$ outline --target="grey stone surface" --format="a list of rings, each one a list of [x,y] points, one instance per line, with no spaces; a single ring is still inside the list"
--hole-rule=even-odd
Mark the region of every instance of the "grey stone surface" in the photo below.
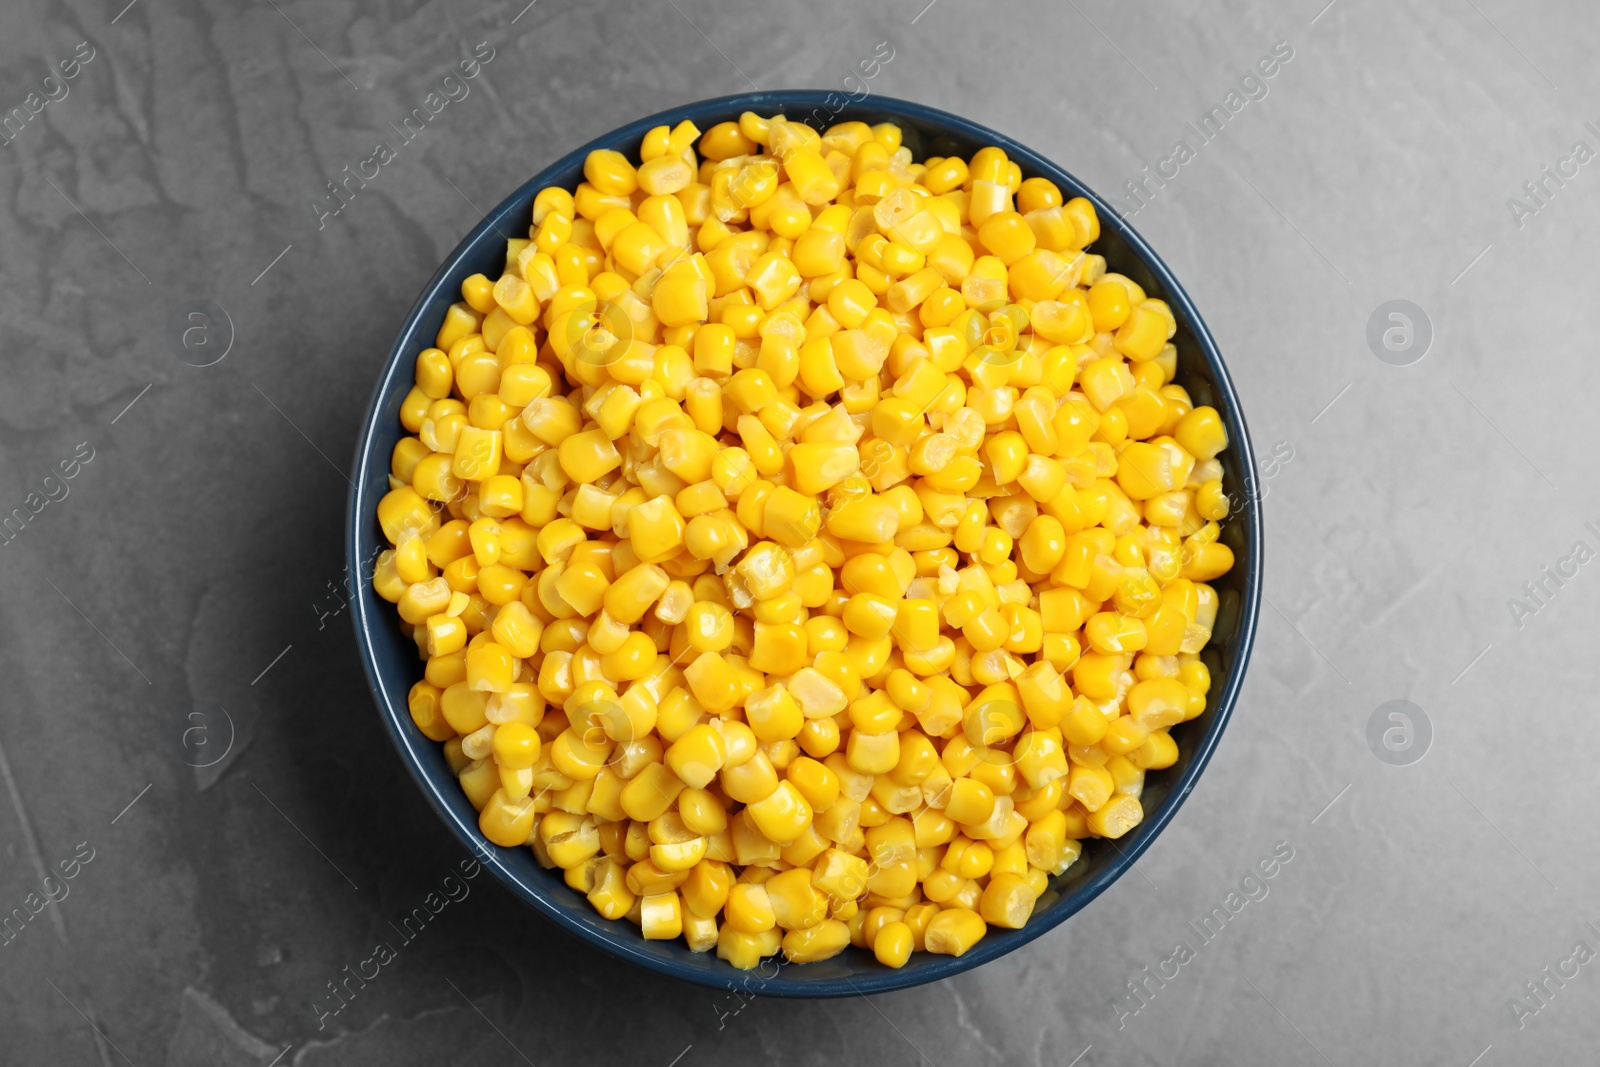
[[[1592,245],[1600,177],[1587,165],[1535,202],[1519,188],[1584,143],[1598,149],[1593,8],[1575,3],[1175,2],[848,4],[406,2],[15,0],[0,15],[0,113],[56,96],[0,149],[0,510],[41,509],[0,551],[0,911],[23,905],[50,873],[59,898],[0,947],[0,1060],[9,1063],[536,1063],[1032,1064],[1397,1063],[1455,1066],[1593,1061],[1600,972],[1574,944],[1600,949],[1599,861],[1592,843],[1597,564],[1515,614],[1508,602],[1582,543],[1600,549],[1596,446]],[[1185,138],[1194,152],[1134,221],[1188,285],[1227,355],[1261,453],[1269,531],[1267,602],[1253,667],[1234,721],[1193,798],[1135,871],[1063,928],[1005,959],[946,983],[865,1001],[737,1003],[644,974],[578,945],[482,878],[335,1017],[312,1007],[459,858],[379,730],[337,599],[345,471],[378,362],[423,280],[485,210],[537,169],[599,132],[674,103],[760,87],[834,87],[883,40],[895,51],[870,90],[944,107],[1018,136],[1111,196]],[[496,51],[474,85],[320,231],[313,204],[481,41]],[[1294,858],[1134,1015],[1112,1006],[1282,841]],[[1366,340],[1373,310],[1401,298],[1425,310],[1433,340],[1422,360],[1378,359]],[[1369,751],[1369,718],[1393,699],[1419,707],[1431,723],[1431,752],[1407,766]],[[1294,55],[1208,144],[1188,130],[1281,40]],[[220,323],[185,363],[170,339],[202,300],[224,309],[233,338]],[[79,49],[75,78],[44,81]]]

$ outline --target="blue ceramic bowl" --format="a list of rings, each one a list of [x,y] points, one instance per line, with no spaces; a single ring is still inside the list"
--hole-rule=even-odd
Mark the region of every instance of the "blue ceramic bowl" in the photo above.
[[[1175,766],[1147,777],[1144,822],[1116,844],[1086,841],[1081,861],[1052,884],[1022,931],[992,930],[962,958],[917,953],[903,969],[888,969],[855,947],[828,961],[794,967],[772,961],[752,972],[739,972],[709,953],[693,954],[680,942],[645,941],[628,922],[604,920],[553,871],[541,870],[529,850],[491,846],[479,832],[477,815],[445,763],[441,746],[423,737],[410,721],[406,694],[423,671],[413,641],[399,631],[394,607],[376,597],[369,581],[360,581],[352,615],[363,666],[386,729],[421,789],[458,840],[486,861],[508,888],[548,918],[606,952],[665,975],[708,986],[790,997],[830,997],[901,989],[948,977],[1007,954],[1047,932],[1083,908],[1129,868],[1172,819],[1217,745],[1240,690],[1257,624],[1263,539],[1251,444],[1239,403],[1218,350],[1193,303],[1164,263],[1110,205],[1065,170],[1008,137],[957,116],[913,103],[875,96],[839,109],[840,96],[811,90],[741,94],[682,106],[607,133],[544,169],[507,197],[455,249],[424,288],[385,358],[357,445],[347,517],[346,550],[351,574],[370,575],[373,556],[386,546],[373,512],[386,490],[391,451],[403,434],[397,411],[412,382],[415,355],[430,345],[464,278],[480,272],[496,278],[504,264],[505,234],[527,232],[534,193],[548,185],[576,188],[587,152],[606,147],[633,156],[644,133],[657,125],[691,119],[703,130],[750,109],[764,115],[781,112],[819,126],[850,120],[898,123],[915,158],[970,154],[984,145],[998,145],[1030,176],[1046,176],[1068,196],[1088,197],[1099,211],[1103,234],[1094,247],[1115,269],[1169,303],[1178,321],[1178,377],[1197,403],[1212,405],[1224,415],[1231,443],[1221,456],[1236,507],[1221,536],[1237,557],[1233,571],[1217,583],[1221,608],[1205,655],[1214,680],[1206,712],[1174,731],[1181,752]]]

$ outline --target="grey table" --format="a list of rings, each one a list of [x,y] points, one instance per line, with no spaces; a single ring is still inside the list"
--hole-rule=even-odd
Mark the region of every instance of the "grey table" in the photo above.
[[[1588,483],[1599,439],[1590,241],[1599,222],[1593,10],[1577,3],[1178,2],[807,4],[498,2],[464,3],[17,1],[1,13],[0,336],[4,339],[0,513],[27,510],[1,542],[0,911],[57,895],[0,944],[0,1060],[17,1064],[744,1063],[1497,1065],[1589,1061],[1600,1034],[1600,868],[1588,829],[1596,756],[1594,635],[1600,616],[1600,497]],[[1190,288],[1226,353],[1257,439],[1269,537],[1267,599],[1253,667],[1230,730],[1192,799],[1135,870],[1065,927],[977,973],[868,1002],[741,1002],[650,976],[580,946],[480,876],[339,1011],[329,991],[444,880],[461,853],[407,779],[371,708],[339,598],[345,471],[379,358],[425,278],[482,213],[531,173],[597,133],[662,107],[756,85],[892,94],[956,111],[1020,137],[1118,201]],[[493,58],[335,216],[328,184],[356,170],[479,44]],[[867,83],[843,80],[883,42],[893,55]]]

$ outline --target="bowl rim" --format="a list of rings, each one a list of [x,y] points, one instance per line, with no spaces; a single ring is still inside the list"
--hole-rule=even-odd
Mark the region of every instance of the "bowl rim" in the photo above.
[[[561,928],[622,959],[656,973],[717,989],[740,987],[756,994],[803,998],[849,996],[908,988],[954,976],[1022,947],[1079,912],[1122,876],[1169,824],[1198,781],[1229,722],[1247,672],[1258,622],[1264,562],[1261,501],[1252,488],[1256,461],[1239,398],[1216,343],[1194,303],[1169,267],[1115,208],[1065,168],[1002,133],[952,113],[903,99],[872,95],[837,111],[835,121],[845,121],[851,112],[869,112],[886,120],[904,119],[1000,147],[1026,171],[1047,176],[1069,194],[1087,197],[1099,213],[1102,230],[1112,229],[1159,282],[1165,299],[1193,335],[1223,404],[1222,414],[1245,477],[1243,522],[1249,551],[1234,664],[1219,692],[1214,715],[1161,806],[1144,821],[1131,845],[1116,851],[1098,870],[1063,890],[1063,902],[1002,939],[986,938],[960,957],[944,957],[922,966],[840,978],[789,981],[752,972],[694,970],[645,952],[639,933],[627,924],[585,925],[570,917],[503,863],[473,821],[470,826],[451,809],[439,783],[422,768],[420,747],[433,744],[414,729],[406,704],[391,699],[379,676],[373,629],[385,622],[362,560],[365,532],[377,501],[387,489],[387,458],[377,478],[367,476],[382,406],[403,370],[408,370],[421,319],[440,299],[447,280],[478,242],[526,207],[535,192],[578,163],[593,149],[637,143],[649,129],[686,118],[705,119],[752,110],[764,114],[829,107],[838,92],[804,89],[742,93],[685,103],[617,127],[551,162],[500,201],[458,244],[433,274],[406,315],[389,350],[365,412],[355,451],[346,511],[345,556],[356,590],[351,618],[367,683],[395,749],[436,813],[470,854],[491,868],[510,891]]]

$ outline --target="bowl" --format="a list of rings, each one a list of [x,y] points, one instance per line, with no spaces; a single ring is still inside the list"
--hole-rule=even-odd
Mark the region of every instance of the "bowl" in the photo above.
[[[348,503],[346,549],[350,574],[361,574],[352,614],[362,664],[385,728],[418,785],[451,832],[512,891],[544,916],[603,951],[658,973],[716,988],[790,997],[834,997],[902,989],[968,971],[1026,945],[1081,910],[1133,865],[1173,818],[1209,760],[1237,701],[1258,621],[1263,538],[1250,440],[1233,386],[1212,336],[1174,274],[1110,205],[1067,171],[1008,137],[952,114],[910,102],[874,96],[852,104],[822,91],[776,91],[742,94],[688,104],[623,126],[564,156],[511,193],[449,255],[417,298],[387,355],[360,430]],[[387,489],[390,453],[402,434],[398,409],[411,384],[415,354],[430,345],[463,280],[476,272],[497,277],[504,264],[505,234],[526,232],[535,192],[549,184],[575,189],[588,151],[609,147],[633,157],[646,130],[690,118],[703,130],[748,110],[802,119],[817,127],[850,120],[897,123],[915,158],[971,153],[983,145],[998,145],[1029,175],[1053,180],[1067,197],[1086,196],[1101,215],[1102,235],[1094,247],[1110,265],[1168,303],[1177,319],[1178,383],[1222,414],[1231,440],[1221,457],[1234,507],[1220,538],[1235,552],[1235,568],[1217,583],[1219,609],[1212,640],[1203,654],[1214,679],[1205,712],[1173,732],[1180,750],[1176,765],[1147,777],[1144,822],[1117,842],[1086,840],[1082,857],[1043,894],[1028,925],[1016,931],[993,929],[960,958],[918,953],[901,969],[884,968],[868,952],[853,947],[825,962],[789,966],[775,956],[754,971],[737,971],[711,953],[693,953],[680,941],[646,941],[628,922],[605,920],[554,871],[541,869],[528,848],[505,849],[488,843],[479,831],[477,815],[447,766],[440,745],[422,736],[410,719],[406,695],[423,670],[412,639],[401,633],[393,606],[374,595],[370,562],[386,545],[373,511]]]

